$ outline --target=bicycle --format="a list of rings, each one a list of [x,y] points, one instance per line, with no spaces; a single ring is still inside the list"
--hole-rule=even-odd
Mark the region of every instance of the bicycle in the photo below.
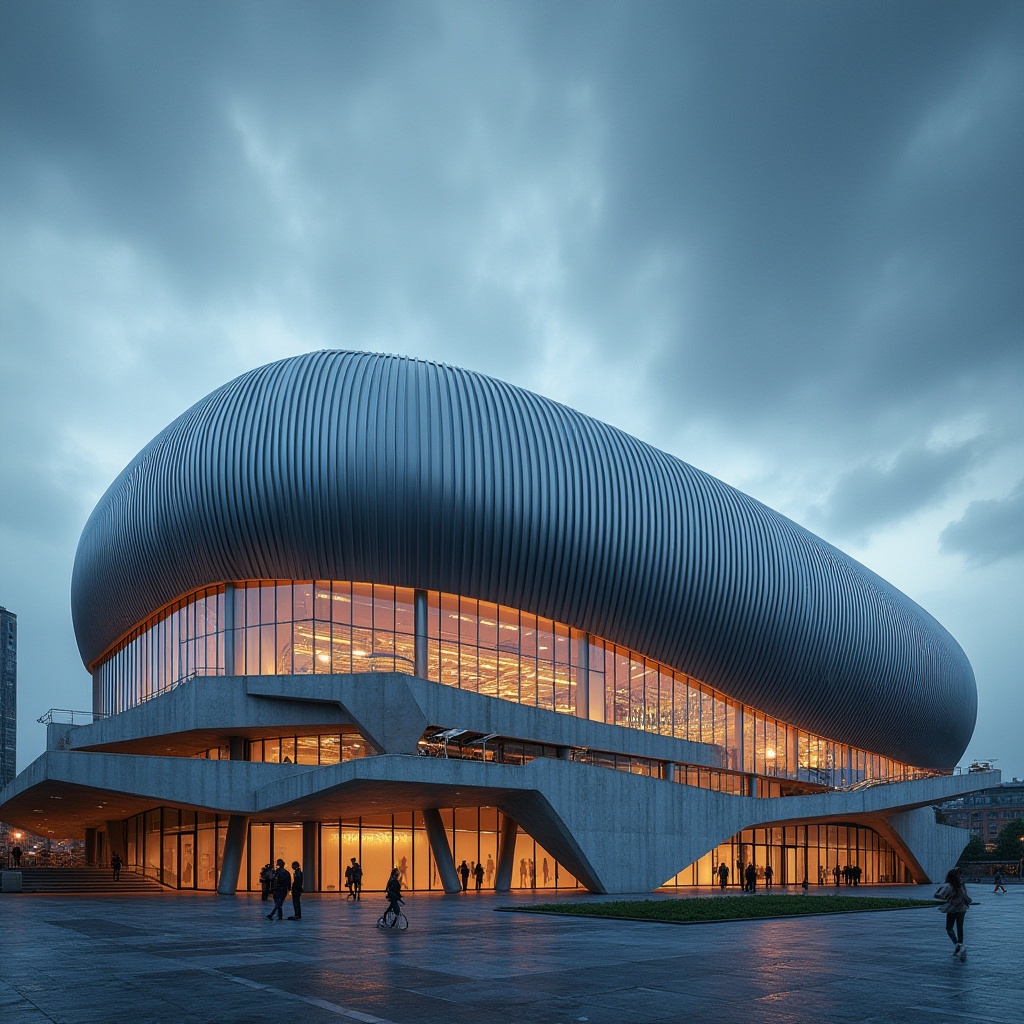
[[[381,917],[377,919],[376,925],[379,929],[384,930],[395,929],[399,931],[407,930],[409,922],[405,915],[401,912],[389,907]]]

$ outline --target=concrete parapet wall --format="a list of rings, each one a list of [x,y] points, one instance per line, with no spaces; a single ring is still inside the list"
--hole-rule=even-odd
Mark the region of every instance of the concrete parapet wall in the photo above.
[[[652,890],[744,828],[828,822],[866,825],[878,831],[896,848],[918,881],[941,877],[966,843],[961,830],[935,825],[931,805],[998,782],[999,772],[944,776],[810,795],[763,799],[716,792],[565,759],[538,758],[524,765],[418,756],[418,741],[429,726],[456,728],[566,748],[607,750],[657,760],[719,766],[719,749],[536,709],[399,674],[376,673],[359,676],[236,677],[193,680],[166,695],[110,719],[77,728],[67,735],[72,749],[49,749],[0,793],[4,819],[38,831],[42,819],[81,829],[110,827],[107,823],[161,804],[204,809],[234,816],[311,820],[391,810],[428,810],[439,807],[493,805],[515,820],[591,890],[610,893]],[[379,754],[326,767],[158,756],[160,736],[191,734],[225,739],[238,731],[357,727]]]
[[[962,831],[935,825],[930,804],[967,790],[992,784],[990,776],[951,776],[810,797],[766,799],[730,795],[571,761],[541,758],[520,766],[392,753],[321,767],[88,752],[48,752],[30,766],[4,794],[13,808],[25,805],[7,795],[16,787],[30,803],[41,802],[36,794],[60,797],[69,813],[74,800],[94,816],[97,797],[118,795],[121,805],[141,810],[159,803],[207,809],[234,815],[299,818],[305,820],[389,809],[418,810],[449,806],[494,805],[515,820],[590,889],[602,892],[650,891],[745,827],[825,821],[867,825],[890,837],[920,882],[938,876],[956,859]]]
[[[303,727],[349,726],[357,728],[380,753],[414,753],[426,726],[458,728],[550,745],[613,751],[632,756],[722,768],[724,754],[718,747],[578,718],[572,715],[531,707],[397,673],[368,673],[349,675],[310,675],[195,678],[160,696],[110,718],[77,728],[66,744],[73,749],[108,748],[165,736],[214,731],[224,735],[283,726],[291,730]]]

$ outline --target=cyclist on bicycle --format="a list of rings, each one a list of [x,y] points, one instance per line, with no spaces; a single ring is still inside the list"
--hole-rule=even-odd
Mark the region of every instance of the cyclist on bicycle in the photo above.
[[[386,885],[385,894],[388,901],[388,910],[385,915],[386,917],[390,916],[396,923],[400,912],[399,905],[405,903],[401,896],[401,884],[399,876],[399,870],[397,867],[392,869],[391,874]]]

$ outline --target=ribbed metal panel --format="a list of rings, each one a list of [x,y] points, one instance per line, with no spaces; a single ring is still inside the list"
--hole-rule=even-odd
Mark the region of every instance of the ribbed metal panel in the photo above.
[[[748,496],[631,436],[539,396],[477,374],[428,362],[374,354],[326,351],[289,359],[250,371],[211,394],[170,425],[125,469],[98,504],[80,540],[71,587],[74,622],[82,658],[89,665],[122,635],[168,601],[203,584],[254,578],[359,580],[450,592],[519,607],[592,632],[685,671],[760,710],[811,731],[919,766],[955,765],[974,729],[977,696],[973,673],[963,650],[929,614],[860,564]]]

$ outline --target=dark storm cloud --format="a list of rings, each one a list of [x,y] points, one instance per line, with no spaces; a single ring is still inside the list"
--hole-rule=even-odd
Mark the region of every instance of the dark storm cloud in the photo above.
[[[779,5],[590,5],[586,19],[570,8],[523,5],[310,5],[301,19],[285,6],[102,4],[53,7],[49,19],[18,7],[26,27],[4,60],[13,81],[9,136],[21,195],[127,238],[194,302],[306,301],[339,337],[456,336],[535,352],[544,342],[538,320],[557,306],[599,350],[647,349],[654,396],[670,402],[680,390],[716,415],[806,417],[828,409],[838,432],[853,415],[943,387],[951,365],[996,360],[1012,336],[1008,317],[1020,308],[1012,265],[991,239],[1006,236],[1021,154],[1019,95],[1011,95],[1015,12],[1006,6]],[[640,319],[654,313],[663,330],[645,333]]]
[[[964,555],[970,562],[981,565],[1024,554],[1024,480],[1021,480],[1009,496],[1003,499],[987,499],[972,502],[960,519],[946,527],[940,535],[940,545],[943,551]]]
[[[919,448],[903,450],[888,466],[862,465],[841,477],[833,488],[820,514],[827,529],[846,535],[866,536],[885,524],[900,520],[946,496],[977,458],[975,446],[965,445],[943,450]]]
[[[60,565],[94,501],[134,453],[189,404],[251,366],[313,347],[358,347],[439,359],[503,377],[621,426],[842,537],[882,542],[909,517],[964,515],[944,533],[942,551],[973,554],[971,573],[983,573],[976,521],[1004,506],[1006,480],[1024,476],[1023,202],[1024,7],[1018,3],[388,3],[8,2],[0,6],[0,432],[18,443],[2,455],[7,488],[1,495],[0,601],[68,618],[66,594],[42,595],[16,547],[32,550],[35,564]],[[43,678],[72,674],[44,653],[34,670]]]
[[[1021,11],[1004,6],[930,6],[926,20],[915,5],[760,5],[746,7],[741,19],[732,5],[662,19],[662,8],[627,20],[609,58],[613,72],[602,82],[616,147],[610,158],[606,250],[619,258],[606,272],[623,274],[658,250],[677,255],[678,272],[663,283],[675,296],[670,336],[652,366],[654,395],[682,395],[720,422],[813,421],[822,437],[842,438],[851,424],[916,403],[932,407],[962,375],[966,384],[1012,357],[1019,364],[1021,329],[1019,172],[1024,154],[1019,49]]]

